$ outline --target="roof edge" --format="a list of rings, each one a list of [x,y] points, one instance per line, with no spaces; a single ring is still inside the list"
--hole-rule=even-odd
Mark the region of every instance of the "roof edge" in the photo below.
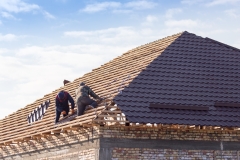
[[[240,51],[240,49],[237,48],[223,43],[207,37],[205,39],[213,42],[225,47],[229,49],[234,49],[232,50]]]

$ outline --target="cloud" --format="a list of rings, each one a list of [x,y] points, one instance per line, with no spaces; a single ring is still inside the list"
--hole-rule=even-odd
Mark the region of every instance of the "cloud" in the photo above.
[[[193,4],[199,3],[207,0],[182,0],[181,3],[186,4],[192,5]]]
[[[152,15],[149,15],[146,17],[146,21],[151,23],[157,21],[159,19],[157,17]]]
[[[45,11],[42,11],[43,15],[48,19],[56,19],[54,18],[56,17],[51,14]]]
[[[153,25],[153,23],[158,21],[158,17],[157,17],[153,15],[148,15],[145,19],[145,21],[141,24],[147,26]]]
[[[82,11],[85,12],[92,13],[102,11],[107,9],[116,8],[120,7],[121,5],[121,3],[117,2],[103,2],[101,3],[96,3],[87,5]]]
[[[235,9],[229,9],[231,10],[226,10],[224,11],[227,15],[231,17],[236,18],[240,17]]]
[[[1,12],[1,16],[4,18],[11,19],[16,19],[13,15],[7,12]]]
[[[240,40],[237,40],[239,41],[234,42],[233,46],[236,46],[234,47],[240,48]]]
[[[8,12],[12,12],[16,13],[23,12],[28,12],[33,10],[37,10],[41,8],[38,5],[34,4],[29,4],[24,2],[20,0],[1,0],[0,3],[0,10],[4,10]]]
[[[54,19],[55,17],[43,9],[39,6],[35,4],[26,3],[21,0],[1,0],[0,3],[0,9],[2,17],[10,19],[16,19],[11,13],[15,13],[27,12],[31,12],[35,11],[39,12],[45,16],[46,18],[50,19]]]
[[[0,33],[0,41],[12,41],[17,39],[17,36],[13,34],[9,34],[3,35]]]
[[[99,3],[88,4],[85,8],[80,10],[81,11],[89,13],[93,13],[106,10],[110,10],[114,13],[129,13],[133,10],[137,10],[150,9],[156,6],[157,4],[157,3],[149,1],[142,0],[140,1],[132,1],[125,3],[116,2],[108,1],[103,2]]]
[[[140,0],[142,1],[132,1],[125,4],[124,5],[125,7],[139,10],[144,9],[149,9],[153,8],[158,4],[150,1]]]
[[[213,1],[206,4],[206,6],[213,6],[217,5],[230,4],[237,4],[235,3],[240,2],[240,0],[213,0]]]
[[[211,6],[222,5],[229,4],[233,5],[231,4],[235,4],[239,2],[240,2],[240,0],[182,0],[181,3],[186,4],[192,5],[195,4],[200,4],[198,3],[204,4],[204,5],[209,7]]]
[[[124,14],[133,12],[131,11],[133,10],[126,9],[116,9],[111,12],[116,13],[123,13]]]
[[[168,9],[166,12],[165,17],[168,18],[172,18],[173,16],[174,15],[182,12],[182,9],[178,8],[174,8],[172,9]]]
[[[64,32],[64,35],[70,37],[77,38],[81,38],[85,40],[86,41],[96,41],[101,40],[101,42],[113,43],[120,42],[117,40],[121,40],[124,38],[136,35],[136,33],[132,27],[118,27],[116,28],[110,28],[101,30],[89,31],[70,31]]]
[[[168,27],[194,27],[198,26],[198,22],[190,19],[185,19],[183,20],[169,20],[165,21],[165,25]]]

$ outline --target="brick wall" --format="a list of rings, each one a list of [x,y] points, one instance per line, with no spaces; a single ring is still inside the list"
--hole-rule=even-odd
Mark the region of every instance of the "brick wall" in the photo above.
[[[84,142],[90,142],[94,139],[98,138],[98,133],[99,131],[97,127],[92,127],[94,128],[84,128],[80,129],[77,131],[69,131],[64,133],[51,135],[47,135],[44,137],[24,142],[6,146],[0,148],[0,159],[4,157],[7,157],[16,155],[34,152],[39,151],[43,151],[61,146],[69,145],[72,144],[76,144]],[[61,151],[59,151],[60,155]]]
[[[236,142],[240,141],[240,131],[232,130],[214,130],[192,129],[180,129],[164,128],[144,127],[146,128],[140,127],[134,127],[130,126],[132,127],[101,127],[99,133],[100,133],[100,137],[113,138],[125,138],[146,139],[156,139],[177,140],[194,140],[215,141],[236,141]]]
[[[181,160],[231,160],[237,160],[238,158],[238,151],[234,151],[204,150],[182,150],[162,149],[158,149],[138,148],[113,148],[112,160]]]
[[[96,154],[95,149],[89,149],[85,150],[81,150],[76,152],[68,153],[58,154],[57,152],[55,156],[46,156],[43,158],[39,158],[35,160],[61,160],[65,159],[74,160],[95,160],[96,158]]]
[[[176,140],[185,141],[198,141],[221,142],[240,142],[240,131],[226,130],[214,130],[192,129],[175,129],[167,128],[145,127],[137,127],[131,126],[127,127],[123,126],[110,126],[100,127],[96,126],[91,128],[81,128],[77,131],[69,131],[65,133],[51,135],[25,142],[17,144],[5,146],[0,149],[0,159],[27,159],[40,159],[44,160],[44,158],[53,159],[93,159],[93,156],[97,157],[98,152],[100,145],[98,144],[90,145],[95,140],[102,139],[111,139],[116,140],[123,139],[161,140],[168,140],[172,141]],[[153,159],[160,156],[160,157],[176,159],[183,158],[187,159],[205,157],[209,159],[213,158],[218,159],[235,159],[239,155],[238,151],[240,149],[227,149],[223,148],[223,152],[219,149],[210,150],[200,149],[196,150],[192,149],[182,150],[184,149],[155,148],[151,146],[145,147],[134,147],[129,144],[129,147],[110,147],[110,151],[112,158],[120,160],[121,159]],[[63,148],[68,146],[68,149]],[[98,141],[99,144],[102,141]],[[112,144],[114,144],[113,140]]]

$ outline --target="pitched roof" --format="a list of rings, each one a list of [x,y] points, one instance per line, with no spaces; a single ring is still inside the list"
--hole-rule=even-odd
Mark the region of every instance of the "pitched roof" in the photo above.
[[[58,129],[62,127],[70,127],[74,125],[86,123],[91,123],[95,116],[95,110],[91,110],[71,121],[56,126],[54,125],[55,111],[55,104],[54,100],[57,93],[61,90],[67,90],[74,98],[76,89],[81,81],[85,81],[98,95],[112,99],[127,117],[130,122],[149,123],[178,124],[214,125],[223,126],[240,126],[239,119],[239,109],[236,107],[215,107],[213,103],[222,101],[230,103],[240,103],[239,93],[240,89],[239,80],[239,50],[207,38],[203,38],[187,32],[183,32],[150,43],[136,48],[129,51],[96,69],[56,90],[31,104],[30,104],[5,118],[0,121],[1,128],[0,133],[0,142],[12,140],[21,137],[28,137]],[[47,100],[52,101],[42,120],[36,122],[29,126],[27,122],[27,115],[34,109]],[[201,107],[209,107],[209,110],[168,109],[164,108],[150,108],[150,103],[157,105],[174,105],[175,108],[180,106]],[[101,114],[105,106],[101,106],[96,109],[97,114]]]
[[[114,99],[118,106],[126,116],[130,122],[149,123],[177,124],[192,125],[233,126],[240,126],[240,50],[213,40],[209,38],[203,38],[187,32],[184,32],[148,65],[136,78],[131,81],[130,85],[123,90],[122,93],[117,95]],[[208,107],[208,110],[193,110],[197,107]],[[213,105],[217,102],[225,103],[225,105]],[[151,103],[160,106],[158,107],[149,107]],[[180,109],[183,106],[193,108],[191,109]],[[230,105],[235,103],[235,107]]]

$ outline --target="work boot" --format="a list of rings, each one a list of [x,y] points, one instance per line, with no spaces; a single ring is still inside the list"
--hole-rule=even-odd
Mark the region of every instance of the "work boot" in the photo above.
[[[91,105],[87,105],[85,110],[89,110],[95,108]]]

